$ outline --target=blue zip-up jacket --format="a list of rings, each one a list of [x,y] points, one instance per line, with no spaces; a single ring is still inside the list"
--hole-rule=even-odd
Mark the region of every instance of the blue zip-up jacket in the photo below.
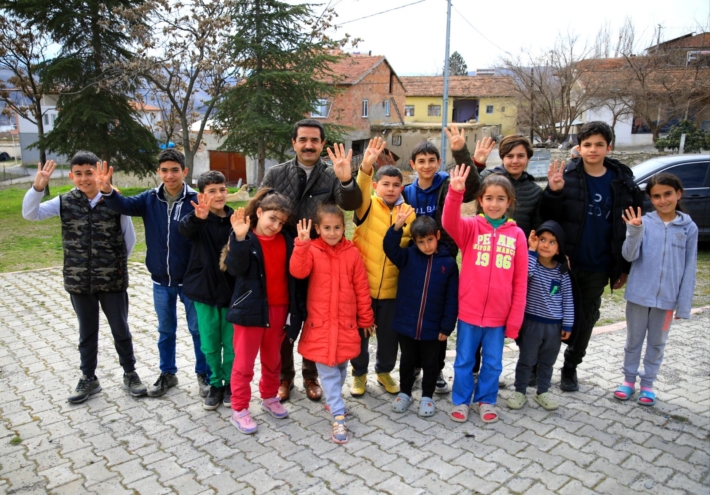
[[[174,204],[168,218],[168,205],[164,195],[164,183],[158,187],[144,192],[134,197],[125,197],[115,191],[103,196],[106,205],[124,216],[141,216],[144,224],[147,248],[146,265],[154,282],[160,285],[174,287],[181,286],[189,261],[193,242],[179,234],[179,225],[182,218],[195,210],[191,202],[197,203],[197,192],[184,183],[181,197]]]
[[[626,300],[645,307],[676,311],[676,317],[689,319],[695,285],[697,257],[698,229],[688,214],[677,212],[676,218],[666,226],[655,211],[642,216],[642,226],[627,225],[627,235],[622,247],[622,256],[632,264],[624,296]]]
[[[439,333],[450,336],[455,326],[458,312],[458,292],[459,276],[458,265],[443,243],[439,243],[437,252],[432,255],[425,255],[415,246],[404,248],[400,247],[403,229],[397,231],[391,226],[384,237],[383,245],[386,255],[399,270],[395,315],[392,326],[394,331],[417,340],[438,340]]]

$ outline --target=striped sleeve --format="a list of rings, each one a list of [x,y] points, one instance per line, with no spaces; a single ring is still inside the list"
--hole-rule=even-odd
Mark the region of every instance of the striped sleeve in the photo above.
[[[574,324],[574,303],[571,279],[569,273],[564,273],[562,276],[561,288],[562,292],[563,319],[562,328],[565,331],[571,332]]]

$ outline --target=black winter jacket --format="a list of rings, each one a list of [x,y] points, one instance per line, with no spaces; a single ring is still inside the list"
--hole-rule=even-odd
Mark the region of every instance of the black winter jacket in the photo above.
[[[305,181],[306,173],[299,167],[295,158],[287,162],[269,168],[261,185],[262,188],[271,188],[288,197],[293,203],[296,208],[296,218],[300,220],[304,218],[315,219],[315,212],[321,203],[336,204],[346,211],[356,210],[362,203],[362,196],[358,187],[352,185],[348,188],[344,188],[332,168],[327,166],[321,159],[316,163],[304,187],[301,181]],[[318,237],[314,227],[311,232],[311,238]]]
[[[487,169],[480,174],[482,179],[493,173],[502,175],[509,179],[514,188],[516,196],[516,200],[514,210],[510,216],[523,231],[527,239],[531,230],[537,228],[542,222],[539,211],[539,205],[543,194],[543,190],[535,181],[533,176],[524,171],[518,179],[514,179],[502,165],[491,169]]]
[[[220,217],[210,212],[207,219],[203,220],[198,218],[193,211],[180,220],[179,233],[192,241],[192,248],[186,273],[183,279],[183,289],[186,296],[194,301],[220,308],[229,308],[231,294],[236,281],[232,275],[219,269],[219,262],[221,251],[228,241],[231,231],[231,225],[230,218],[233,212],[232,208],[225,206],[226,217]]]
[[[260,243],[255,234],[250,232],[243,241],[238,241],[232,232],[229,238],[229,250],[225,262],[227,269],[236,279],[229,309],[226,318],[229,322],[243,326],[270,327],[266,287],[266,278],[263,254]],[[306,305],[307,281],[297,279],[290,274],[289,265],[294,246],[294,237],[282,229],[286,244],[286,267],[289,295],[289,316],[285,328],[288,338],[293,340],[297,338],[307,314]]]
[[[565,183],[563,189],[558,192],[550,190],[549,186],[544,190],[540,206],[540,212],[543,220],[556,220],[566,232],[565,250],[571,261],[571,268],[575,269],[575,258],[582,234],[585,220],[587,216],[587,196],[586,175],[581,157],[571,161],[566,165],[563,175]],[[631,169],[617,160],[605,157],[604,166],[616,174],[616,178],[611,183],[613,199],[612,214],[612,239],[610,248],[612,260],[608,274],[612,285],[624,273],[629,274],[630,263],[622,258],[621,249],[626,236],[626,227],[621,214],[630,206],[635,210],[643,205],[643,194],[635,183]]]

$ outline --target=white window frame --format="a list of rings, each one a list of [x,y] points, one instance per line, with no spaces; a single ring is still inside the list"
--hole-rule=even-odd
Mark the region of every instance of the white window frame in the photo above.
[[[369,116],[369,100],[367,99],[363,99],[362,102],[362,109],[361,107],[362,113],[362,118],[368,118]]]
[[[441,105],[429,104],[427,110],[427,115],[429,116],[440,117],[441,115]]]
[[[413,105],[405,105],[405,117],[414,117],[415,115],[415,106]]]
[[[494,105],[487,105],[486,108],[486,114],[493,114],[495,110],[494,109]]]
[[[316,106],[315,105],[316,111],[311,111],[311,118],[318,118],[327,119],[331,110],[331,106],[330,102],[326,99],[319,99]]]

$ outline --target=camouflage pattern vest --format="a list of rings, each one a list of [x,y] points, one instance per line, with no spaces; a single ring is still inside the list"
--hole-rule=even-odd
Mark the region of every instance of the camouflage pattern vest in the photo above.
[[[60,214],[62,229],[62,240],[64,255],[64,265],[63,272],[65,289],[71,294],[92,294],[102,292],[118,292],[126,290],[128,286],[127,259],[127,252],[120,222],[120,214],[108,208],[101,199],[93,209],[85,194],[76,189],[60,196]]]

